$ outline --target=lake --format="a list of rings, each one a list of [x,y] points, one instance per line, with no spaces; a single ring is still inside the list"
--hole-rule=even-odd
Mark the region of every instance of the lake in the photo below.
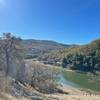
[[[73,72],[65,70],[64,69],[60,75],[60,81],[58,81],[68,87],[82,88],[86,89],[90,89],[91,90],[100,92],[100,76],[97,76],[90,73],[85,73],[77,72]]]
[[[80,86],[79,85],[74,83],[69,80],[66,79],[63,74],[60,74],[59,77],[59,81],[57,82],[67,87],[72,87],[79,88]]]

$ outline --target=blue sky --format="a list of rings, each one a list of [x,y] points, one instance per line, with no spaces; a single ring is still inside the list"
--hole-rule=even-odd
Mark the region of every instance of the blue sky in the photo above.
[[[4,32],[11,32],[15,35],[23,38],[40,39],[50,40],[54,40],[58,42],[72,44],[84,44],[89,42],[95,39],[100,38],[100,0],[0,0],[0,35]]]

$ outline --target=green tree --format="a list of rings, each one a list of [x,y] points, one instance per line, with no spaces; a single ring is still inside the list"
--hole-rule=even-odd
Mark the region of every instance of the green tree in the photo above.
[[[62,67],[65,68],[66,68],[67,64],[67,59],[65,58],[63,58],[62,63]]]
[[[98,71],[100,71],[100,63],[96,63],[98,64],[95,64],[95,69]]]

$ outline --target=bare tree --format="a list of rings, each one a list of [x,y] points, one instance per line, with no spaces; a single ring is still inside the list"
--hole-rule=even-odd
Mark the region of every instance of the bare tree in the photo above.
[[[1,71],[5,73],[4,78],[5,76],[6,83],[6,87],[8,84],[8,80],[7,80],[9,76],[16,79],[20,78],[18,77],[19,71],[21,75],[22,74],[24,74],[20,72],[22,71],[23,72],[25,66],[24,65],[24,61],[22,53],[23,55],[23,48],[21,44],[21,39],[19,38],[17,38],[11,35],[11,33],[4,33],[2,38],[0,40],[0,65],[1,65],[0,67]],[[0,85],[1,84],[3,77],[2,77],[0,81]]]
[[[22,53],[20,53],[22,49],[20,43],[21,41],[22,40],[11,35],[11,33],[4,33],[3,36],[1,46],[2,50],[3,60],[5,64],[5,68],[6,66],[5,71],[6,75],[11,74],[11,71],[15,69],[16,70],[15,68],[17,67],[15,67],[17,62],[19,62],[17,61],[22,59],[21,54]]]
[[[54,72],[47,66],[46,66],[39,64],[31,62],[27,61],[29,62],[26,62],[26,72],[27,70],[26,75],[26,79],[28,84],[32,84],[30,85],[32,86],[39,91],[45,93],[51,93],[56,91],[56,84],[54,82],[56,79],[58,75],[59,74]]]

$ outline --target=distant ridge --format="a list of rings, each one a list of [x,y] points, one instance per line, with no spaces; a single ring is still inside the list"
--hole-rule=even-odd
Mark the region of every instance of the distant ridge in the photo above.
[[[40,40],[30,39],[26,39],[22,41],[22,43],[27,52],[27,55],[37,57],[35,56],[40,56],[44,54],[44,53],[48,53],[53,51],[57,51],[61,50],[65,48],[76,46],[77,45],[70,45],[54,42],[56,41],[44,40]]]

